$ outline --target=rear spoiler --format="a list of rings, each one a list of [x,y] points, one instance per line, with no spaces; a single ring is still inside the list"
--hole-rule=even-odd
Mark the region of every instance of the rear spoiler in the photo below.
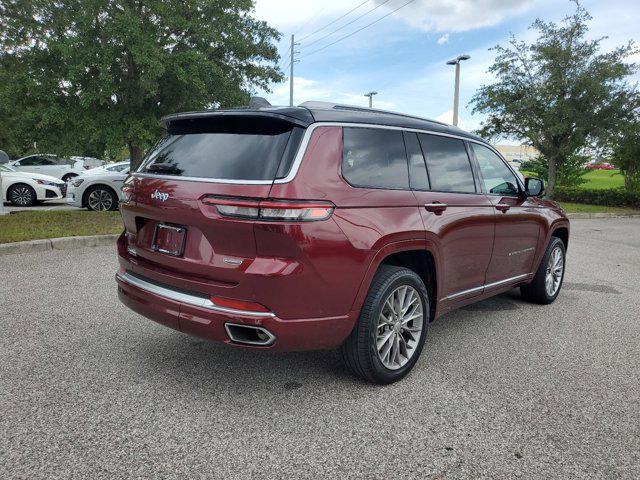
[[[255,122],[260,123],[269,120],[274,124],[287,124],[305,128],[315,121],[313,116],[308,109],[296,107],[277,107],[268,109],[248,110],[217,110],[181,113],[166,116],[161,119],[160,124],[168,133],[192,128],[198,130],[200,125],[223,125],[231,127],[240,124],[244,125]]]

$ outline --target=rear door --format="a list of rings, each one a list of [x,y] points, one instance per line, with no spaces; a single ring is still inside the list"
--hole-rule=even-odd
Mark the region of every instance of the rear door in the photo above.
[[[405,139],[410,167],[411,185],[419,203],[427,238],[437,244],[439,253],[438,265],[439,275],[439,297],[441,301],[454,302],[482,294],[487,266],[491,259],[494,231],[492,203],[481,193],[463,140],[441,135],[405,132]]]
[[[267,117],[248,120],[216,117],[172,122],[168,127],[168,134],[153,148],[126,186],[133,193],[121,209],[130,241],[146,273],[155,272],[156,280],[210,294],[211,288],[236,288],[242,283],[244,270],[256,255],[256,247],[250,211],[259,199],[267,198],[274,179],[290,166],[304,129],[285,121]],[[234,198],[236,218],[224,217],[216,206]],[[238,199],[246,200],[246,207],[237,207]],[[251,298],[250,292],[244,292],[244,298]]]

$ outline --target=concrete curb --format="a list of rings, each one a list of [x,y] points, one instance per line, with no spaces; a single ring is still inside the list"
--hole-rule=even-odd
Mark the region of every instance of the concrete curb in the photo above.
[[[617,218],[640,218],[640,213],[611,213],[597,212],[593,213],[581,212],[574,213],[568,213],[567,216],[570,219],[594,219]]]
[[[76,236],[48,239],[44,239],[20,242],[0,244],[0,256],[4,255],[15,254],[40,252],[49,250],[70,249],[85,247],[108,246],[114,246],[119,234],[113,234],[109,235]]]

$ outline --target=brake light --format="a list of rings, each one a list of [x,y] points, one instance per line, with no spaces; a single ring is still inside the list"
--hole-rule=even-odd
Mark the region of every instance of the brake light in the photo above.
[[[253,218],[257,219],[259,216],[259,201],[255,200],[230,199],[220,198],[214,199],[209,196],[203,203],[214,205],[220,214],[227,217],[248,218]]]
[[[215,305],[219,307],[232,309],[237,310],[241,310],[253,312],[270,312],[266,307],[261,304],[254,302],[239,300],[216,296],[212,296],[210,299]]]
[[[328,219],[335,209],[335,205],[330,202],[322,201],[304,201],[270,200],[236,199],[229,198],[207,197],[202,201],[206,204],[215,206],[220,215],[228,217],[273,221],[318,221]]]

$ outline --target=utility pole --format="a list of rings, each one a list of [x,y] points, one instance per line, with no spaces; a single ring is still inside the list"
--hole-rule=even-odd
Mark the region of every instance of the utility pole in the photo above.
[[[365,94],[364,95],[364,96],[369,98],[369,108],[372,108],[372,97],[377,94],[379,93],[375,91],[371,91]]]
[[[446,61],[447,65],[455,65],[455,75],[454,96],[453,119],[453,125],[456,126],[458,125],[458,119],[459,97],[460,71],[460,62],[466,60],[470,59],[470,55],[461,55],[454,59],[447,62]]]
[[[294,59],[295,49],[294,34],[291,35],[290,59],[290,93],[289,106],[293,106],[293,100],[294,78]]]

